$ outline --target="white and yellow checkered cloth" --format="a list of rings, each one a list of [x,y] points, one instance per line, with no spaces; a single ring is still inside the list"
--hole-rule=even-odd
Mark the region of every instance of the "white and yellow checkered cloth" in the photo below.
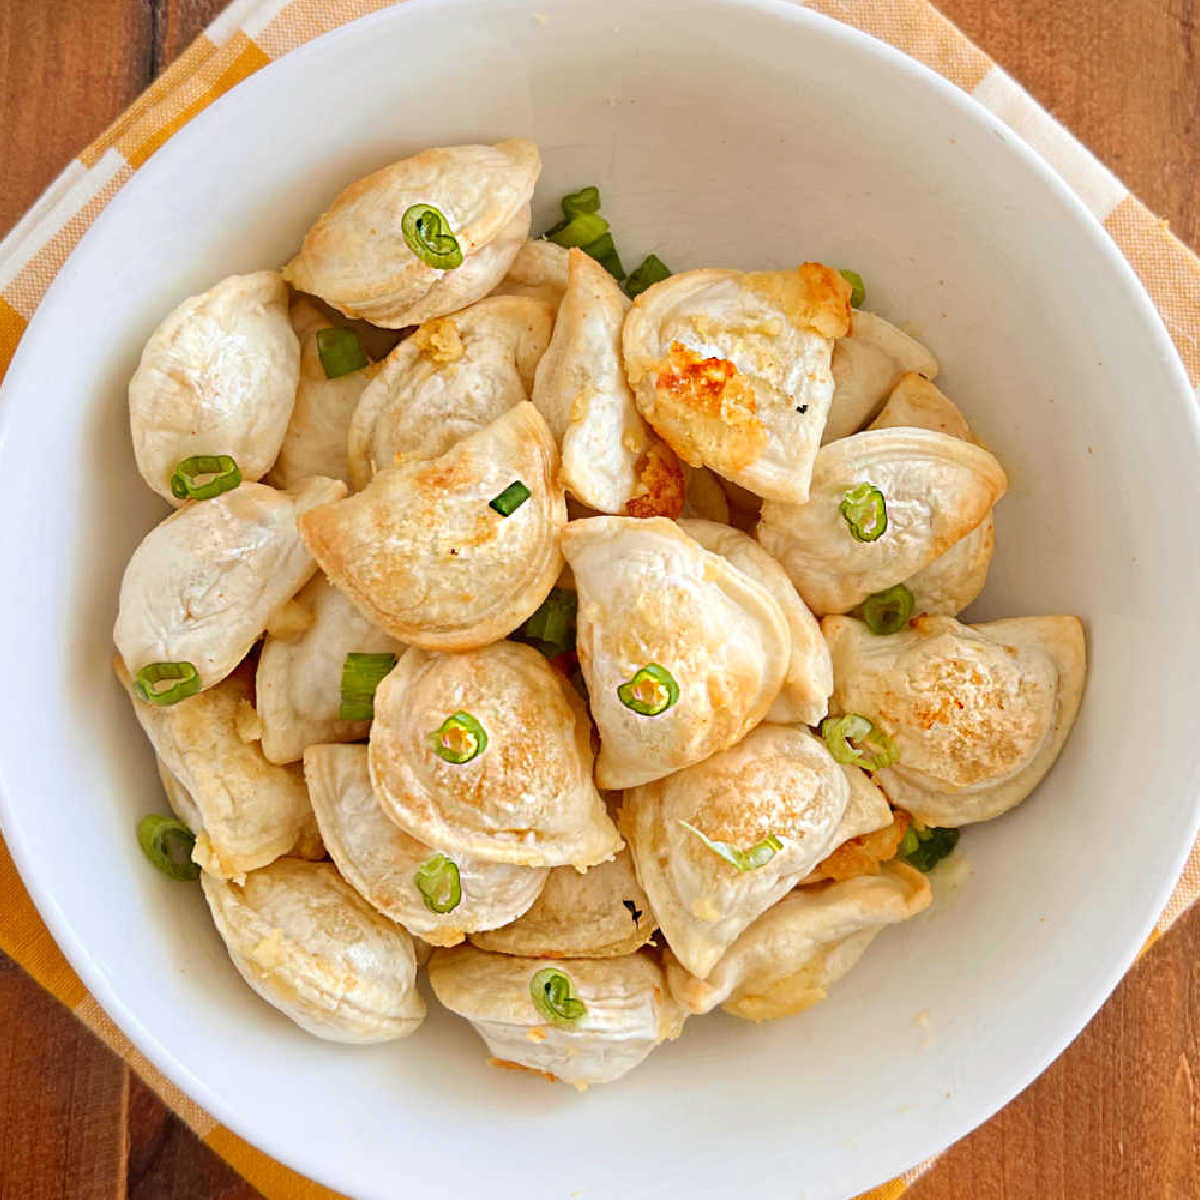
[[[0,379],[41,299],[80,237],[134,172],[177,130],[230,88],[266,64],[315,37],[364,14],[389,6],[390,0],[237,0],[102,136],[80,153],[0,245]],[[1195,386],[1200,387],[1200,259],[999,67],[924,0],[811,0],[811,7],[888,42],[921,61],[979,100],[1049,161],[1111,234],[1154,300]],[[335,1194],[295,1174],[225,1129],[168,1081],[131,1045],[81,984],[42,923],[0,841],[0,947],[68,1007],[140,1074],[201,1138],[271,1200],[327,1199]],[[1147,948],[1200,896],[1200,844],[1196,845]],[[896,1200],[930,1164],[925,1164],[867,1194],[862,1200]]]

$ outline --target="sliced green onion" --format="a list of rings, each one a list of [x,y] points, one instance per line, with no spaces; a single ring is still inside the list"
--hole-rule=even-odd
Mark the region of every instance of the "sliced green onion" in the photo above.
[[[510,635],[511,639],[532,645],[548,658],[553,659],[574,649],[576,637],[577,609],[577,593],[570,589],[554,587],[536,611]]]
[[[599,238],[583,247],[584,252],[593,258],[602,266],[619,282],[625,279],[625,272],[614,243],[611,233],[606,233]]]
[[[839,717],[827,717],[821,723],[821,734],[833,758],[840,763],[854,765],[869,771],[876,771],[891,765],[898,760],[898,751],[893,740],[862,714],[849,713]]]
[[[939,862],[953,851],[960,838],[959,828],[935,827],[926,827],[919,829],[911,826],[899,848],[899,853],[908,863],[924,873],[931,871]],[[910,847],[909,842],[911,836],[917,844]]]
[[[905,858],[914,852],[918,848],[920,841],[915,827],[911,826],[906,831],[902,840],[897,850],[898,857]]]
[[[913,611],[914,599],[912,592],[902,583],[873,594],[864,601],[863,608],[864,621],[873,634],[883,636],[895,634],[905,627]]]
[[[865,286],[861,275],[853,270],[842,268],[839,273],[851,286],[851,308],[861,308],[865,301]]]
[[[240,469],[232,456],[222,455],[196,455],[182,460],[177,466],[170,480],[171,493],[178,499],[204,500],[216,497],[237,487],[242,479]]]
[[[136,832],[138,842],[147,859],[163,874],[176,881],[194,881],[200,876],[200,866],[190,859],[196,838],[184,823],[173,817],[157,814],[144,816],[138,823]]]
[[[470,713],[459,711],[447,718],[438,729],[430,735],[434,752],[445,761],[458,765],[468,763],[484,752],[488,742],[487,734],[480,722]]]
[[[163,707],[172,705],[200,691],[201,682],[197,669],[189,662],[159,662],[146,665],[137,672],[134,682],[134,690],[142,700],[154,705]],[[169,686],[160,687],[161,683]]]
[[[415,884],[422,896],[426,906],[432,913],[443,914],[453,911],[460,903],[462,898],[461,876],[456,863],[442,853],[437,853],[420,865],[415,874]]]
[[[449,221],[441,211],[429,204],[417,204],[408,208],[402,216],[401,229],[405,242],[415,255],[428,266],[445,270],[458,268],[463,262],[462,250],[452,231]]]
[[[510,516],[531,497],[531,490],[519,479],[513,482],[489,502],[489,506],[503,517]]]
[[[396,655],[384,652],[378,653],[351,652],[347,654],[343,664],[341,680],[341,694],[338,719],[346,721],[368,721],[374,718],[374,698],[378,685],[397,663]]]
[[[371,365],[355,330],[328,327],[317,332],[316,339],[317,352],[327,379],[335,379],[352,373]]]
[[[587,186],[576,192],[565,195],[561,202],[564,217],[568,220],[579,214],[591,214],[598,213],[600,206],[600,194],[598,188],[594,186]]]
[[[886,502],[880,489],[868,482],[863,482],[848,490],[839,506],[839,510],[854,538],[858,541],[866,543],[875,541],[886,531],[888,524]]]
[[[679,686],[670,672],[659,664],[651,663],[637,670],[630,680],[618,686],[618,697],[623,705],[639,715],[655,716],[664,712],[675,704],[679,697]]]
[[[680,824],[700,839],[705,846],[740,872],[744,872],[756,869],[766,864],[784,847],[781,841],[775,834],[770,834],[761,841],[743,851],[725,842],[711,839],[690,823],[680,820]]]
[[[651,286],[670,277],[672,273],[656,255],[650,254],[643,261],[626,279],[624,289],[630,298],[635,298]]]
[[[576,994],[572,980],[563,972],[555,968],[545,968],[535,973],[529,982],[530,994],[535,1008],[553,1024],[564,1027],[572,1027],[587,1014],[587,1006]]]
[[[593,212],[577,212],[545,233],[546,239],[566,248],[578,247],[582,248],[598,240],[610,230],[606,219]]]

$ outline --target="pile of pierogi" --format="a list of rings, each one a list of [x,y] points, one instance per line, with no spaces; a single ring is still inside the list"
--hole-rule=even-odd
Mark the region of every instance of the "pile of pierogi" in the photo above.
[[[821,1000],[882,931],[931,905],[930,871],[955,850],[961,826],[998,817],[1027,798],[1057,758],[1078,711],[1086,668],[1083,628],[1075,616],[1027,616],[967,625],[957,618],[985,586],[1006,472],[935,383],[939,365],[925,345],[864,307],[865,287],[854,271],[808,261],[791,270],[694,269],[673,274],[654,255],[627,276],[594,187],[565,196],[561,222],[531,241],[531,202],[542,161],[530,140],[426,149],[350,184],[312,226],[287,266],[228,278],[179,304],[150,336],[128,390],[137,470],[173,510],[142,539],[124,572],[114,633],[116,673],[153,748],[170,811],[143,816],[136,833],[147,858],[171,879],[197,879],[236,969],[259,996],[315,1036],[352,1044],[410,1036],[425,1017],[420,967],[439,1002],[474,1025],[493,1061],[581,1086],[618,1079],[693,1017],[718,1008],[755,1022],[794,1014]]]

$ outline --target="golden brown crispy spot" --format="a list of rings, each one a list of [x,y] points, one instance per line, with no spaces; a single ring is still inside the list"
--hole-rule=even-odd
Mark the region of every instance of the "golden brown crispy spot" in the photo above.
[[[673,449],[688,465],[699,466],[708,461],[719,461],[726,472],[741,470],[759,457],[767,443],[767,433],[757,415],[757,405],[753,388],[731,361],[719,358],[704,358],[677,341],[672,343],[668,356],[656,366],[655,401],[651,423]]]
[[[864,875],[875,875],[880,873],[882,863],[895,858],[900,845],[911,823],[911,817],[904,809],[893,809],[893,820],[890,825],[872,833],[853,838],[841,845],[822,861],[801,882],[801,886],[825,880],[841,882]]]
[[[830,339],[845,337],[851,329],[851,286],[836,270],[816,262],[804,262],[793,272],[780,271],[751,273],[745,277],[745,286],[764,296],[785,313],[796,328],[811,331]]]
[[[541,1077],[553,1083],[560,1082],[559,1078],[549,1072],[531,1067],[509,1060],[505,1060],[493,1057],[489,1057],[488,1061],[489,1065],[501,1069],[527,1072]]]
[[[640,458],[637,467],[639,479],[639,492],[624,504],[624,515],[639,518],[662,516],[675,520],[681,514],[684,505],[685,487],[682,470],[674,456],[667,448],[653,441]]]

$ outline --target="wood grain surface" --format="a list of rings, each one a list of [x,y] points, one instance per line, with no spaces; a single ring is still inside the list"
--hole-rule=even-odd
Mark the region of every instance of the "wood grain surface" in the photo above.
[[[1200,911],[1192,911],[1137,965],[1082,1035],[1046,1073],[992,1120],[951,1149],[910,1194],[914,1200],[1093,1200],[1184,1200],[1200,1196],[1200,1132],[1196,1078],[1200,1071]],[[943,0],[942,9],[1084,141],[1189,243],[1200,247],[1200,1],[1179,0]],[[13,965],[0,957],[0,1200],[110,1200],[125,1195],[144,1200],[246,1200],[256,1194],[188,1131],[126,1067]],[[7,144],[0,166],[0,234],[6,231],[77,151],[113,119],[223,6],[219,0],[0,0],[0,123]]]

